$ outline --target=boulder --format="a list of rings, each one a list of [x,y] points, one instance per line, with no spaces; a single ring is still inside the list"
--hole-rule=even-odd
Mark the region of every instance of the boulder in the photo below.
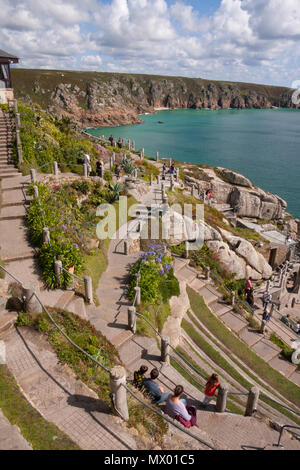
[[[218,169],[222,176],[223,177],[231,184],[241,186],[248,187],[252,187],[252,184],[250,180],[236,171],[230,170],[223,168],[219,167],[216,169]]]
[[[246,264],[245,260],[236,255],[230,248],[226,242],[220,241],[209,241],[205,244],[212,250],[217,253],[218,257],[220,261],[227,270],[237,279],[246,279]]]
[[[260,275],[260,278],[269,278],[272,273],[272,268],[267,262],[262,254],[258,253],[250,242],[242,238],[233,235],[229,232],[225,230],[220,230],[223,236],[229,244],[232,250],[240,257],[244,259],[249,267],[253,270]]]

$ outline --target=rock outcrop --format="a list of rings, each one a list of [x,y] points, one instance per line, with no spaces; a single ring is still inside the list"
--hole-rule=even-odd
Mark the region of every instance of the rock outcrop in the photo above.
[[[222,109],[271,108],[272,106],[295,107],[291,100],[292,90],[282,87],[271,87],[251,84],[212,82],[201,79],[193,79],[181,77],[166,77],[149,75],[113,74],[108,73],[36,70],[24,70],[12,69],[16,97],[39,104],[50,112],[54,117],[68,117],[81,127],[111,126],[141,122],[139,114],[153,112],[155,108],[162,108]]]

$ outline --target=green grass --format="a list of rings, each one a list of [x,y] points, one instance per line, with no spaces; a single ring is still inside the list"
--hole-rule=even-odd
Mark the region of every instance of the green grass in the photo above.
[[[264,361],[226,328],[219,319],[215,317],[206,306],[201,296],[191,289],[187,288],[192,310],[205,326],[217,337],[219,341],[247,365],[247,367],[261,378],[265,385],[269,385],[272,390],[276,390],[285,397],[296,405],[300,406],[300,398],[299,387],[284,377],[280,373],[273,369]],[[218,364],[222,365],[224,360],[223,357],[213,350],[214,357],[218,357]],[[233,373],[235,376],[236,372],[234,369]]]
[[[0,407],[3,413],[12,425],[18,426],[23,436],[32,446],[34,450],[78,450],[81,448],[75,443],[65,434],[57,428],[54,424],[47,421],[31,406],[21,392],[14,378],[8,369],[6,365],[0,365]]]

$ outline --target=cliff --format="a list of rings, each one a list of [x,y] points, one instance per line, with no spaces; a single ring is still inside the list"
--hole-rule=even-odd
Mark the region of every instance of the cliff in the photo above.
[[[290,108],[295,106],[291,100],[292,90],[287,88],[243,83],[210,81],[198,78],[170,77],[161,76],[64,71],[13,69],[12,75],[16,97],[31,103],[37,103],[45,110],[56,117],[68,117],[79,126],[84,127],[110,126],[136,123],[140,122],[139,114],[147,112],[153,112],[155,108],[159,108],[224,109],[230,108],[234,109],[284,107]]]

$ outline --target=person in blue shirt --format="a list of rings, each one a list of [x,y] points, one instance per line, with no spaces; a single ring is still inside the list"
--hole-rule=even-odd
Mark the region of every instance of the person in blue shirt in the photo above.
[[[164,392],[163,388],[159,386],[157,382],[155,380],[159,376],[159,372],[157,368],[154,368],[150,373],[150,378],[144,378],[142,382],[144,387],[148,392],[151,396],[153,400],[156,404],[160,404],[164,401],[166,401],[170,393],[171,392]]]

